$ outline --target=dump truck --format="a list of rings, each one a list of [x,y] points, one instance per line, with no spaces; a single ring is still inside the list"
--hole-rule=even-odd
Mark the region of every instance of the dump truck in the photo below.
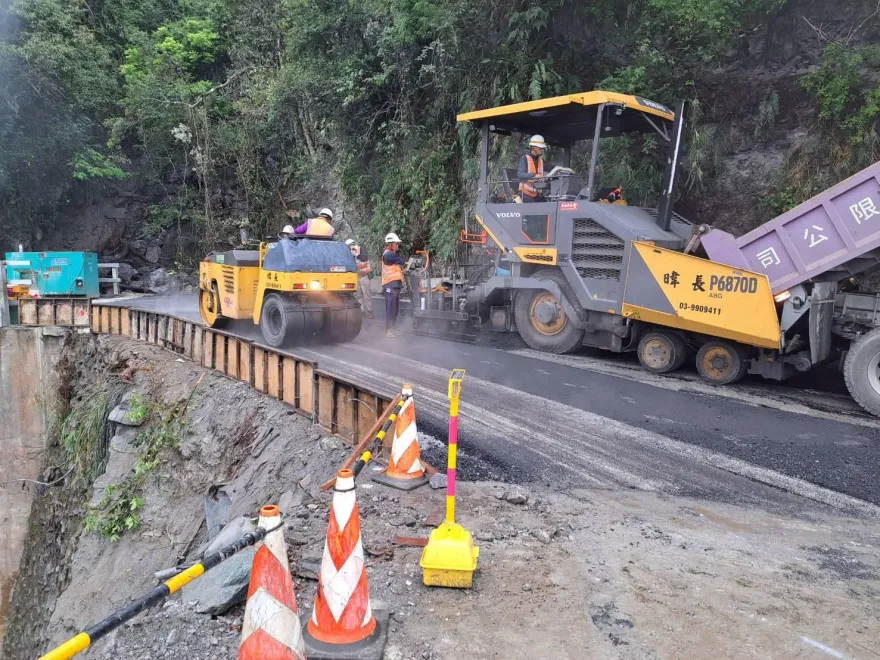
[[[586,345],[615,352],[634,351],[644,369],[666,375],[693,359],[701,378],[715,385],[734,383],[749,373],[780,381],[838,358],[853,398],[869,412],[880,416],[880,295],[859,282],[880,263],[880,162],[739,238],[706,225],[692,223],[672,210],[683,140],[684,104],[673,110],[642,97],[599,90],[463,113],[457,119],[477,126],[481,133],[480,168],[473,226],[463,228],[461,240],[494,257],[476,268],[472,263],[454,274],[455,292],[443,288],[413,307],[413,324],[420,330],[448,335],[467,334],[466,328],[487,326],[494,331],[517,331],[528,346],[539,351],[567,353]],[[666,148],[661,197],[657,207],[633,207],[612,180],[600,188],[597,167],[600,144],[623,135],[654,134]],[[515,171],[491,166],[489,140],[542,134],[560,160],[537,184],[543,188],[543,200],[522,204]],[[572,148],[579,143],[589,144],[589,165],[584,177],[571,169]]]
[[[358,278],[355,261],[346,245],[331,240],[295,239],[283,238],[274,243],[261,242],[258,249],[237,249],[211,253],[200,263],[199,294],[199,314],[206,326],[220,329],[231,319],[250,319],[258,325],[267,344],[275,348],[308,341],[331,343],[352,341],[360,333],[362,321],[361,309],[356,297]]]

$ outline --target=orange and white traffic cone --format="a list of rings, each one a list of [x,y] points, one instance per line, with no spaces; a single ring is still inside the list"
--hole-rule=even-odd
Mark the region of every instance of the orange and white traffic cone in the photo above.
[[[278,506],[268,505],[261,508],[259,518],[259,526],[268,529],[279,528],[267,534],[264,540],[258,544],[253,561],[245,611],[238,660],[305,660],[306,656],[288,561],[283,532],[280,528],[281,520]]]
[[[424,467],[420,460],[420,453],[412,386],[408,384],[403,386],[402,392],[405,402],[396,421],[388,465],[385,471],[373,475],[373,480],[384,485],[401,490],[409,491],[426,484],[429,480],[425,474]]]
[[[337,475],[313,613],[303,632],[308,658],[356,658],[360,660],[381,660],[387,635],[387,626],[373,615],[370,602],[353,472],[343,468]]]

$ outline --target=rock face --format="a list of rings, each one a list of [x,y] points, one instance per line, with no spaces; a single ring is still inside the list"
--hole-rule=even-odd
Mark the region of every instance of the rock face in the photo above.
[[[167,271],[163,267],[150,272],[144,279],[144,287],[147,291],[158,294],[169,292],[173,287],[173,282]]]
[[[120,284],[124,287],[131,284],[132,280],[140,277],[137,270],[129,264],[125,263],[119,263],[118,276],[121,281]]]
[[[255,548],[250,547],[233,556],[182,589],[182,598],[184,602],[192,604],[196,612],[208,614],[213,616],[223,614],[232,607],[244,601],[248,587]]]

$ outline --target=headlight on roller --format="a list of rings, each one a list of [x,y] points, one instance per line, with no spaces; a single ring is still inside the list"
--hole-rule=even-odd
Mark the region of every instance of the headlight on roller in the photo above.
[[[309,286],[311,290],[320,290],[321,288],[321,284],[319,280],[312,280]]]

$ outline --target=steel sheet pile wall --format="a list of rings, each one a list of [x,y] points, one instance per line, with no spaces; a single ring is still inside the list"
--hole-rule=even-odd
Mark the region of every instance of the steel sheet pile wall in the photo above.
[[[315,362],[219,331],[209,329],[197,323],[165,314],[93,303],[91,307],[91,331],[125,336],[160,346],[231,378],[241,380],[260,392],[286,403],[324,428],[354,443],[372,427],[378,415],[391,401],[387,397],[320,370]]]

